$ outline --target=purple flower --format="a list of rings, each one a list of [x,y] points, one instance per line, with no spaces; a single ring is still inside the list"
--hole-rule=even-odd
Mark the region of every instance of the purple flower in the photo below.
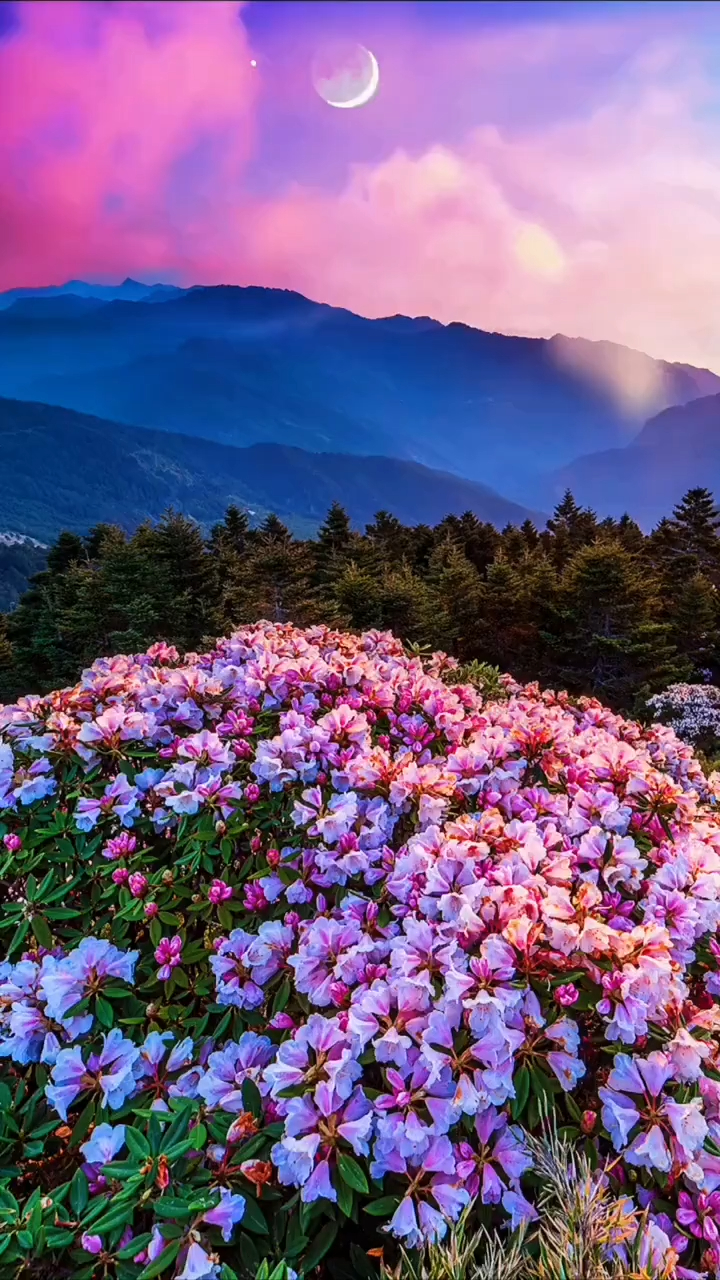
[[[137,847],[137,840],[135,836],[124,830],[119,836],[111,839],[102,847],[102,856],[110,861],[117,861],[124,857],[130,857],[135,851]]]
[[[264,1002],[264,993],[252,978],[250,954],[252,949],[257,943],[257,938],[241,929],[232,930],[230,937],[221,940],[216,946],[216,954],[210,957],[210,965],[216,980],[216,996],[219,1004],[251,1009],[257,1008]]]
[[[93,830],[99,819],[113,815],[119,818],[123,826],[131,827],[140,813],[137,803],[138,791],[136,787],[131,786],[125,774],[119,774],[111,783],[107,784],[101,797],[82,797],[78,802],[75,812],[76,827],[81,831],[86,832]]]
[[[599,1095],[603,1103],[602,1119],[616,1150],[623,1150],[635,1125],[642,1124],[644,1130],[636,1136],[624,1155],[625,1161],[632,1165],[669,1172],[673,1164],[674,1153],[683,1165],[687,1165],[695,1154],[701,1149],[708,1130],[699,1098],[683,1104],[675,1102],[661,1091],[672,1074],[673,1068],[667,1054],[655,1051],[646,1058],[632,1058],[624,1054],[617,1054],[606,1087],[600,1088]],[[641,1099],[637,1104],[627,1094],[640,1095]]]
[[[197,1086],[197,1094],[203,1098],[209,1108],[221,1108],[226,1111],[238,1113],[244,1110],[242,1086],[248,1078],[262,1087],[261,1073],[274,1056],[275,1048],[270,1040],[253,1032],[245,1032],[238,1042],[227,1043],[223,1049],[210,1054],[205,1072]]]
[[[171,977],[173,969],[182,963],[183,940],[178,934],[172,938],[162,938],[159,943],[154,953],[155,959],[160,966],[157,975],[159,980],[166,981]]]
[[[219,1191],[220,1197],[219,1203],[205,1214],[203,1219],[205,1223],[219,1227],[226,1243],[230,1242],[235,1225],[242,1220],[245,1212],[246,1201],[242,1195],[234,1194],[227,1187],[221,1187]]]
[[[193,1241],[189,1247],[182,1271],[178,1273],[177,1280],[212,1280],[219,1275],[220,1269],[199,1243]]]
[[[457,1172],[472,1198],[480,1194],[483,1204],[498,1204],[508,1186],[499,1175],[498,1170],[508,1179],[513,1189],[517,1189],[519,1178],[532,1166],[532,1160],[524,1146],[522,1130],[509,1124],[507,1115],[490,1106],[476,1117],[475,1128],[479,1141],[479,1148],[477,1152],[468,1142],[459,1142]]]
[[[192,1098],[197,1096],[197,1085],[201,1072],[199,1066],[186,1071],[194,1056],[194,1043],[188,1036],[175,1045],[173,1032],[160,1033],[155,1031],[149,1033],[140,1049],[133,1071],[141,1090],[151,1089],[154,1094],[153,1108],[167,1110],[167,1098],[180,1097]]]
[[[211,904],[215,905],[219,905],[233,897],[233,888],[221,879],[214,879],[212,882],[208,891],[208,899]]]
[[[286,1089],[304,1085],[309,1088],[314,1085],[314,1099],[321,1108],[333,1109],[331,1099],[347,1100],[353,1090],[354,1082],[363,1071],[354,1054],[353,1039],[342,1031],[338,1018],[327,1019],[318,1014],[312,1014],[305,1025],[296,1032],[292,1040],[285,1041],[278,1048],[275,1062],[266,1068],[264,1076],[270,1087],[271,1096],[275,1098]]]
[[[679,1195],[679,1206],[676,1214],[677,1222],[698,1239],[703,1239],[713,1245],[720,1239],[720,1192],[715,1192],[709,1195],[701,1193],[694,1198],[682,1190]]]
[[[103,1241],[100,1236],[84,1233],[81,1237],[81,1244],[84,1250],[92,1255],[96,1255],[101,1253],[103,1249]]]
[[[112,1162],[125,1144],[126,1136],[126,1126],[122,1124],[114,1126],[107,1123],[103,1123],[95,1127],[90,1138],[80,1148],[87,1164],[101,1166]]]
[[[39,991],[46,1001],[47,1015],[57,1021],[62,1021],[73,1006],[89,995],[93,995],[101,988],[103,980],[110,978],[132,984],[139,951],[123,952],[107,941],[90,937],[83,939],[69,955],[50,966],[44,964]]]
[[[100,1054],[91,1054],[86,1065],[83,1060],[81,1048],[77,1046],[60,1052],[52,1069],[51,1082],[45,1086],[46,1096],[63,1120],[67,1122],[67,1110],[78,1095],[88,1089],[100,1091],[102,1102],[111,1109],[120,1109],[135,1090],[136,1084],[133,1073],[133,1067],[139,1055],[139,1050],[130,1041],[125,1039],[120,1028],[115,1028],[103,1037],[104,1043]]]

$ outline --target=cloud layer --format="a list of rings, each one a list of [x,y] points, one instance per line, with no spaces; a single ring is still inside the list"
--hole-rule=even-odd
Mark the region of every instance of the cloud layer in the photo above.
[[[290,123],[286,140],[289,182],[259,196],[248,176],[263,168],[261,121],[294,119],[298,137],[312,125],[318,106],[299,95],[296,84],[271,82],[262,67],[251,68],[253,54],[236,5],[226,3],[64,3],[23,5],[21,31],[0,44],[0,289],[80,277],[172,278],[180,283],[251,283],[289,287],[372,316],[404,311],[491,329],[548,336],[558,331],[626,343],[655,355],[720,368],[715,306],[720,289],[720,136],[713,118],[713,87],[688,36],[656,30],[652,23],[568,24],[435,40],[425,49],[407,37],[412,54],[404,63],[401,33],[388,45],[384,74],[392,77],[384,99],[363,113],[335,113],[332,133],[342,180],[323,184],[309,165],[302,174],[292,165],[293,137]],[[524,109],[499,126],[492,118],[503,84],[524,85]],[[409,113],[424,97],[437,102],[437,137],[426,101],[414,135]],[[446,107],[455,82],[463,88],[453,131]],[[353,164],[353,141],[371,159]],[[555,109],[543,112],[544,93],[555,94]],[[478,84],[474,128],[470,86]],[[598,75],[598,66],[613,65],[613,74]]]

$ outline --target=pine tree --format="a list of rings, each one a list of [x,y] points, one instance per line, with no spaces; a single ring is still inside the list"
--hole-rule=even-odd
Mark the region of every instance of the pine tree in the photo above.
[[[425,581],[425,598],[421,622],[422,642],[436,649],[442,649],[465,662],[477,656],[478,636],[483,600],[482,582],[476,570],[462,550],[452,539],[448,538],[436,548],[431,557]]]
[[[595,513],[590,510],[579,507],[569,488],[560,503],[556,507],[552,517],[548,520],[545,533],[541,537],[542,542],[558,568],[562,568],[576,551],[592,542],[598,535],[598,523]]]
[[[708,671],[714,683],[718,675],[720,656],[718,625],[720,618],[720,602],[717,589],[704,574],[697,572],[681,584],[677,592],[670,617],[672,638],[676,648],[692,665],[692,678],[702,681]]]
[[[357,535],[353,532],[348,515],[341,505],[336,502],[332,504],[313,544],[313,549],[315,564],[315,581],[320,588],[323,599],[327,602],[329,609],[334,598],[333,593],[334,584],[352,557],[358,543]]]
[[[615,707],[630,707],[641,692],[648,694],[685,675],[687,668],[678,655],[671,638],[669,626],[662,620],[661,605],[655,581],[648,575],[642,561],[615,539],[602,539],[577,551],[566,567],[561,580],[559,598],[546,637],[558,681],[572,692],[589,692]]]

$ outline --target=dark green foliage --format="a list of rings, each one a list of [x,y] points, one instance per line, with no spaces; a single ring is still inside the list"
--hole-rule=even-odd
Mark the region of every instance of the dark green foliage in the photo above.
[[[314,540],[297,539],[276,515],[253,528],[246,512],[233,504],[207,538],[189,517],[169,511],[158,524],[143,523],[131,537],[115,525],[98,525],[84,537],[64,532],[46,554],[46,564],[0,627],[0,700],[68,684],[98,655],[140,651],[161,638],[185,651],[199,649],[205,640],[257,619],[308,625],[322,623],[353,630],[388,629],[420,649],[444,649],[470,670],[478,662],[576,694],[593,694],[614,707],[632,712],[643,698],[676,680],[720,677],[720,518],[708,491],[695,490],[647,537],[630,518],[598,520],[567,493],[542,532],[528,522],[499,531],[470,513],[447,517],[435,527],[405,525],[389,512],[380,512],[361,534],[343,507],[333,503]]]

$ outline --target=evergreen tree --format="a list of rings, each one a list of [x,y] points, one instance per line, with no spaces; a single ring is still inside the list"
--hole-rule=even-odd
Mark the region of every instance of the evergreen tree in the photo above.
[[[575,552],[593,541],[598,535],[598,523],[594,512],[579,507],[569,488],[560,503],[556,507],[552,517],[548,520],[545,533],[541,537],[546,549],[559,569],[565,566]]]
[[[421,640],[435,649],[442,649],[465,662],[476,656],[478,641],[478,626],[482,609],[483,595],[481,579],[462,549],[449,537],[436,548],[431,557],[425,581],[425,598],[421,606]]]
[[[656,583],[648,575],[640,558],[625,548],[617,539],[602,539],[577,551],[566,567],[561,580],[559,596],[546,636],[558,682],[573,692],[588,692],[619,708],[631,706],[641,692],[646,695],[681,677],[687,671],[672,642],[669,626],[663,621]]]

